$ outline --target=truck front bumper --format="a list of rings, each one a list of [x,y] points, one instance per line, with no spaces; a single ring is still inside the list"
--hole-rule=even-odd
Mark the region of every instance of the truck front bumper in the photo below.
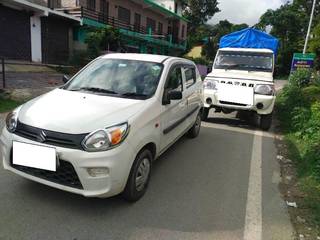
[[[276,97],[275,96],[271,96],[255,94],[254,95],[253,105],[248,105],[235,103],[227,102],[222,102],[218,100],[218,94],[217,90],[215,90],[205,89],[204,94],[204,107],[207,108],[215,108],[215,107],[228,109],[237,110],[253,111],[259,114],[263,115],[267,114],[271,114],[273,111],[274,106]]]

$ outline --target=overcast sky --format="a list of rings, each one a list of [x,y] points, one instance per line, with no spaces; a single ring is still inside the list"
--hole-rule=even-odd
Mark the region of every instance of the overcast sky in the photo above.
[[[275,9],[279,7],[288,0],[219,0],[219,7],[221,11],[212,18],[209,22],[214,24],[220,21],[226,19],[232,23],[238,24],[242,23],[246,23],[251,26],[258,22],[261,15],[267,11],[265,10],[271,9]]]

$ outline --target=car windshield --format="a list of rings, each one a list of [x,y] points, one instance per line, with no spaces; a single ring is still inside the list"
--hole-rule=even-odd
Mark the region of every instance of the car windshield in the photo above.
[[[154,95],[157,88],[163,67],[162,64],[150,62],[132,60],[118,59],[111,59],[101,58],[96,60],[88,66],[72,79],[68,84],[64,86],[64,90],[75,91],[84,91],[96,94],[103,94],[117,97],[136,98],[147,99]]]
[[[258,71],[273,72],[273,53],[262,53],[229,51],[219,51],[219,52],[214,65],[215,69],[235,70]]]

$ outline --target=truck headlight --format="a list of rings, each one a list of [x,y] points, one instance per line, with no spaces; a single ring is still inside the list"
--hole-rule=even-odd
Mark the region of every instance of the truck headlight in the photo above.
[[[18,114],[20,110],[21,107],[19,107],[13,111],[9,113],[8,114],[6,117],[6,127],[8,131],[12,133],[15,132],[16,128],[17,128],[18,118]]]
[[[254,93],[262,95],[273,95],[275,94],[275,90],[273,85],[261,84],[257,84],[254,89]]]
[[[95,131],[91,133],[83,140],[82,145],[85,150],[89,152],[94,152],[105,151],[115,147],[121,144],[127,136],[129,127],[127,123],[126,123],[114,126],[104,129],[100,129]]]
[[[204,84],[204,89],[206,89],[217,90],[217,86],[218,82],[217,80],[206,79],[205,81],[204,79],[203,86]]]

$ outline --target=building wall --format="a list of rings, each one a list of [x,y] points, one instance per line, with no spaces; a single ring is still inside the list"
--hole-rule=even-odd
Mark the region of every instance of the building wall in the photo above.
[[[6,58],[24,60],[31,61],[31,49],[30,26],[30,14],[23,11],[19,11],[9,8],[0,5],[0,29],[2,29],[0,36],[0,55]]]
[[[142,6],[131,1],[125,0],[118,0],[116,1],[109,1],[109,13],[111,17],[119,18],[118,17],[118,6],[120,6],[129,9],[131,13],[131,21],[130,21],[133,26],[134,22],[134,17],[135,13],[137,13],[141,15],[141,26],[146,26],[147,20],[148,17],[156,21],[156,31],[158,31],[158,22],[161,22],[163,25],[163,34],[167,34],[168,26],[168,20],[162,15],[150,9],[143,9],[143,7]]]
[[[26,0],[32,3],[47,7],[48,5],[48,0]]]
[[[62,7],[69,8],[73,8],[77,7],[76,4],[76,0],[61,0],[61,3]]]

